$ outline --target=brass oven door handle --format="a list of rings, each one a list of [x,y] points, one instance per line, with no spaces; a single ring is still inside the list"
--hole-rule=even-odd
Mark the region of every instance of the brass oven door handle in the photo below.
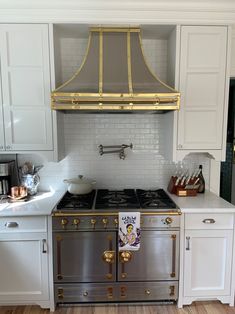
[[[108,264],[108,273],[106,274],[106,278],[108,279],[112,279],[113,277],[113,265],[115,261],[115,251],[113,249],[112,236],[109,235],[108,237],[109,245],[109,250],[104,251],[102,255],[102,260]]]
[[[127,273],[125,271],[125,264],[131,261],[132,257],[132,253],[129,251],[121,251],[119,254],[119,259],[121,263],[121,276],[124,280],[127,276]]]
[[[61,245],[62,237],[59,235],[57,235],[56,238],[57,254],[57,279],[62,281],[63,277],[61,273]]]
[[[172,234],[171,236],[172,242],[172,271],[170,275],[173,279],[176,275],[176,234]]]

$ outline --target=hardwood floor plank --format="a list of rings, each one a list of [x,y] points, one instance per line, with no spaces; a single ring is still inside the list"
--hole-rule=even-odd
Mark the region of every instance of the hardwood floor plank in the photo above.
[[[94,306],[84,306],[62,307],[58,307],[54,313],[57,314],[235,314],[235,307],[229,307],[228,305],[224,305],[217,301],[212,302],[194,302],[191,306],[186,306],[182,309],[178,309],[176,305],[146,305],[144,306],[140,305],[136,306],[120,305]],[[0,307],[0,314],[50,314],[50,311],[42,309],[38,306],[6,306],[4,307]]]

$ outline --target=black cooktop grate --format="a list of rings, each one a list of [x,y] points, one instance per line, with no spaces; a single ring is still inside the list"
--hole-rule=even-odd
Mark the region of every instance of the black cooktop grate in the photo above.
[[[134,189],[125,189],[120,191],[114,190],[103,189],[99,189],[97,192],[96,202],[95,207],[97,209],[105,209],[114,208],[118,209],[127,208],[125,209],[131,208],[129,209],[136,208],[136,209],[140,208],[140,205]]]
[[[150,209],[175,209],[176,205],[171,199],[168,195],[163,189],[151,190],[147,190],[137,189],[136,191],[138,198],[139,199],[141,208],[145,209],[149,208]]]
[[[92,209],[93,204],[95,196],[96,191],[94,190],[93,189],[90,193],[82,195],[74,195],[68,192],[67,192],[57,206],[57,209],[75,209],[73,210],[82,209]]]

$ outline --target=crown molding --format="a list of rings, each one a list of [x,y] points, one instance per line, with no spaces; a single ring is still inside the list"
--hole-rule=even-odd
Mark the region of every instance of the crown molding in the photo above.
[[[196,1],[192,0],[167,0],[163,1],[149,0],[112,0],[42,0],[38,1],[26,0],[1,0],[0,5],[0,23],[91,23],[102,24],[106,23],[145,24],[204,24],[235,24],[235,0],[200,0]]]

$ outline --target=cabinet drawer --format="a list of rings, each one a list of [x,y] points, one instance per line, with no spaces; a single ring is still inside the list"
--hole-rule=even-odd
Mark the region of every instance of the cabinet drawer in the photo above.
[[[44,216],[38,216],[34,217],[8,217],[0,218],[0,233],[4,233],[21,232],[46,232],[47,230],[47,218]]]
[[[234,215],[232,214],[217,214],[219,213],[214,214],[209,213],[207,214],[185,214],[185,229],[233,229],[233,225]]]

